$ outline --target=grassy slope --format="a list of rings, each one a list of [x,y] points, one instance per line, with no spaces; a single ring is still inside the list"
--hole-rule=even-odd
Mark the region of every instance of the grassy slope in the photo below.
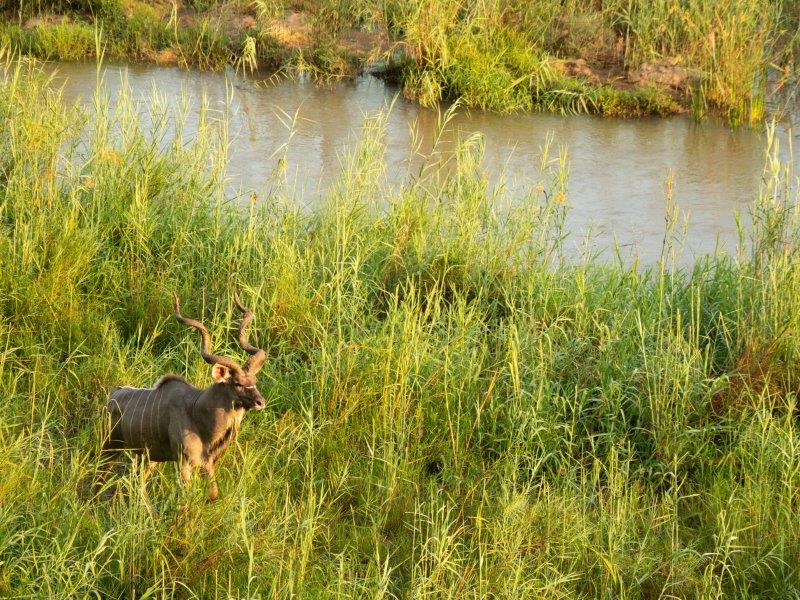
[[[522,598],[790,597],[800,590],[800,433],[797,420],[800,284],[798,216],[781,167],[770,162],[755,213],[753,251],[749,258],[710,257],[689,273],[673,273],[668,260],[647,271],[600,263],[559,264],[558,241],[565,209],[557,164],[546,161],[542,181],[527,207],[508,222],[495,216],[478,163],[480,148],[468,143],[461,151],[457,171],[437,186],[409,188],[387,199],[380,188],[382,120],[371,121],[322,207],[309,214],[286,208],[279,179],[271,196],[239,211],[222,199],[218,131],[209,123],[190,145],[181,140],[158,151],[159,131],[141,133],[124,96],[114,117],[100,101],[87,146],[76,145],[85,116],[62,106],[37,73],[23,62],[0,87],[0,448],[0,595],[27,597],[249,597],[491,597]],[[231,351],[232,290],[240,285],[258,312],[254,337],[270,351],[261,385],[272,409],[246,418],[241,437],[220,464],[221,502],[207,506],[199,485],[181,494],[173,468],[163,466],[148,481],[149,507],[140,469],[119,477],[114,501],[91,500],[89,484],[97,467],[98,413],[109,389],[116,384],[148,385],[168,370],[202,383],[210,380],[193,335],[170,317],[169,293],[178,291],[189,315],[203,315],[220,350]]]
[[[186,0],[174,4],[149,0],[0,0],[7,18],[0,26],[0,42],[40,57],[72,60],[97,54],[96,24],[107,56],[215,68],[229,64],[308,71],[323,79],[351,76],[391,45],[389,72],[401,81],[408,96],[430,106],[443,98],[461,98],[465,105],[498,111],[527,110],[587,112],[611,116],[667,115],[689,108],[700,118],[710,111],[722,112],[732,124],[762,121],[768,68],[782,82],[791,82],[800,46],[800,10],[792,0],[733,0],[721,3],[698,0],[606,0],[597,3],[574,0],[483,0],[475,3],[461,0]],[[670,60],[664,80],[650,79],[633,86],[627,78],[637,69],[661,66]],[[578,72],[563,69],[561,58],[578,58],[586,62]],[[293,26],[281,20],[285,14],[303,15]],[[354,49],[352,37],[362,35],[360,50]],[[67,15],[67,21],[52,18],[53,13]]]

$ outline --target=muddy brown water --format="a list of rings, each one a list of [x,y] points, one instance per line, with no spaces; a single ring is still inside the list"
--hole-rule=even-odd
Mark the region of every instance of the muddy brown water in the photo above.
[[[566,148],[569,168],[568,187],[567,247],[580,248],[589,234],[594,248],[610,257],[616,244],[627,259],[637,257],[645,264],[656,260],[662,250],[667,202],[666,181],[672,173],[674,202],[689,221],[683,255],[686,262],[719,246],[734,253],[738,237],[734,215],[737,211],[745,215],[757,192],[765,160],[766,138],[763,130],[730,129],[722,124],[707,122],[699,124],[688,118],[625,120],[545,114],[496,115],[479,111],[457,111],[439,148],[447,155],[454,137],[481,133],[486,148],[483,164],[492,185],[505,185],[504,202],[523,202],[538,178],[540,149],[552,135],[555,156],[560,146]],[[186,133],[197,126],[202,97],[220,114],[229,106],[229,173],[231,191],[249,197],[248,190],[263,191],[269,184],[279,155],[286,154],[289,176],[300,202],[312,206],[340,172],[341,156],[352,146],[366,118],[392,105],[386,124],[386,178],[389,185],[400,185],[416,173],[433,143],[440,113],[397,98],[397,90],[370,76],[324,89],[309,82],[290,80],[263,82],[229,73],[209,73],[142,65],[131,66],[105,65],[102,78],[112,103],[126,85],[145,107],[156,92],[170,107],[189,99]],[[61,63],[54,66],[66,100],[90,103],[97,81],[97,67],[89,63]],[[777,125],[781,157],[800,168],[800,152],[791,153],[791,146],[800,140],[800,112],[796,111]],[[287,117],[297,114],[293,136],[288,136]]]

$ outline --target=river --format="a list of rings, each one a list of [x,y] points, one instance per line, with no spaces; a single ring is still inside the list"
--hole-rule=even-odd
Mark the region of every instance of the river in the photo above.
[[[756,195],[765,159],[766,137],[763,129],[732,129],[713,121],[698,123],[687,117],[622,120],[570,115],[536,114],[497,115],[480,111],[457,110],[436,156],[446,155],[456,137],[480,133],[485,141],[484,167],[493,186],[503,184],[509,201],[522,201],[538,177],[540,149],[552,135],[555,154],[560,146],[566,149],[568,160],[568,247],[578,248],[590,231],[593,247],[607,255],[616,243],[627,260],[636,257],[645,264],[656,260],[661,252],[667,202],[666,181],[672,176],[674,201],[688,220],[684,257],[689,260],[720,245],[732,253],[737,243],[735,212],[745,214]],[[397,98],[398,90],[371,76],[322,88],[303,80],[258,80],[229,72],[211,73],[143,65],[107,65],[102,68],[102,80],[112,104],[125,86],[146,106],[155,91],[169,106],[176,107],[184,96],[190,100],[185,130],[189,135],[198,122],[201,99],[205,99],[212,110],[228,115],[230,138],[229,163],[230,190],[264,190],[275,168],[278,155],[285,154],[289,174],[301,202],[311,207],[339,172],[341,155],[353,144],[365,119],[391,106],[385,129],[387,185],[400,185],[416,173],[432,145],[440,113]],[[90,103],[98,80],[96,65],[89,63],[61,63],[54,66],[66,100]],[[791,152],[792,143],[800,142],[800,127],[791,126],[800,119],[786,118],[776,126],[782,160],[791,161],[800,174],[800,154]],[[286,122],[296,115],[291,138]]]

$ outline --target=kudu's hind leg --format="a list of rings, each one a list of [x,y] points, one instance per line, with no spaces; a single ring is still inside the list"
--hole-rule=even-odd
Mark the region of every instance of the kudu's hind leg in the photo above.
[[[119,459],[121,455],[121,449],[120,445],[111,439],[107,439],[104,443],[101,449],[100,456],[101,463],[98,470],[97,477],[94,488],[94,493],[96,496],[102,493],[103,500],[107,500],[113,497],[114,492],[113,487],[106,488],[107,481],[110,474],[119,463]]]
[[[118,429],[121,421],[121,414],[117,411],[112,411],[107,407],[102,410],[102,419],[100,427],[102,443],[99,456],[100,461],[94,485],[94,496],[102,495],[102,499],[107,500],[113,497],[114,490],[111,486],[105,489],[109,475],[119,463],[119,459],[124,448],[121,433]]]
[[[149,456],[145,455],[138,464],[141,476],[141,497],[152,517],[156,515],[156,510],[152,503],[147,487],[147,483],[157,463],[149,459]]]

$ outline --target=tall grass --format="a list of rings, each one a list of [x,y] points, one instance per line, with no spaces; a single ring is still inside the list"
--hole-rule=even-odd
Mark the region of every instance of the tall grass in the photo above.
[[[37,68],[23,60],[8,64],[0,95],[0,439],[0,595],[14,597],[235,597],[778,598],[800,593],[800,434],[797,421],[800,279],[795,176],[770,153],[747,247],[735,256],[711,255],[688,270],[675,268],[668,231],[663,261],[644,268],[563,258],[563,162],[544,158],[541,183],[519,210],[499,214],[480,165],[481,144],[474,138],[461,145],[455,168],[433,184],[416,183],[390,194],[381,186],[383,117],[371,119],[324,202],[311,212],[287,208],[282,187],[249,203],[224,197],[226,127],[204,118],[194,139],[166,138],[167,122],[156,101],[152,130],[142,131],[136,108],[123,93],[112,115],[101,93],[91,122],[80,109],[65,107]],[[239,287],[258,313],[254,338],[270,351],[261,386],[271,409],[246,418],[239,440],[221,462],[221,501],[206,505],[200,484],[182,492],[170,464],[156,470],[147,481],[140,466],[116,475],[112,501],[92,497],[100,407],[114,384],[147,385],[169,370],[203,385],[209,378],[194,336],[169,317],[172,290],[210,326],[217,350],[231,353],[232,292]]]

